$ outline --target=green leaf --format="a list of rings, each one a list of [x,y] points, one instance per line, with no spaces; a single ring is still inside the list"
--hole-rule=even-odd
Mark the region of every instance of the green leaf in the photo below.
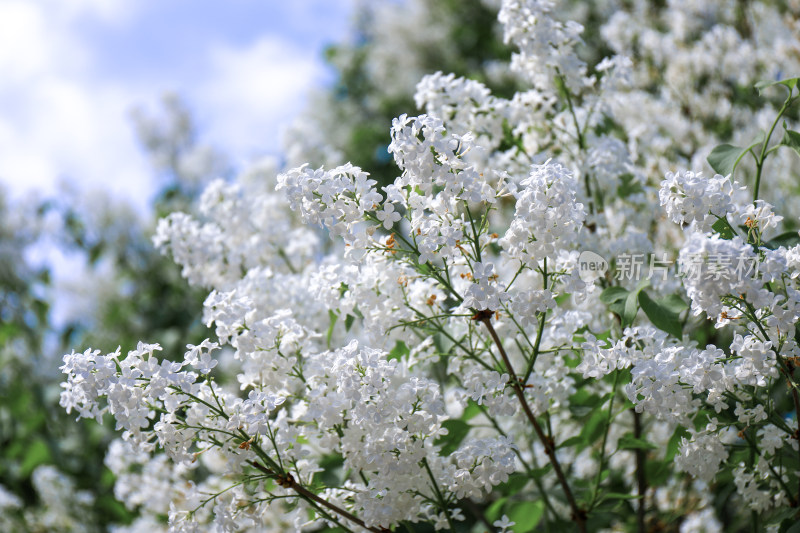
[[[618,442],[618,449],[623,450],[648,450],[657,449],[657,446],[641,438],[636,438],[631,433],[627,433],[621,437]]]
[[[585,417],[602,406],[606,399],[591,393],[587,390],[579,387],[575,394],[571,396],[568,406],[571,413],[574,417],[580,419]]]
[[[557,446],[560,449],[578,445],[584,442],[583,438],[579,435],[567,439]]]
[[[345,318],[345,330],[349,332],[356,318],[355,316],[348,314]]]
[[[639,296],[635,290],[627,296],[623,310],[622,317],[622,326],[623,328],[632,324],[638,312],[637,297]]]
[[[789,507],[777,510],[769,514],[769,517],[765,521],[767,525],[778,524],[784,520],[792,517],[798,512],[796,508]]]
[[[633,194],[644,192],[641,184],[633,174],[627,173],[620,176],[621,182],[618,187],[618,196],[621,198],[625,198]]]
[[[651,322],[658,328],[678,338],[682,338],[682,325],[678,313],[670,309],[665,305],[658,301],[653,300],[645,291],[639,293],[638,300],[639,304]]]
[[[464,410],[460,418],[461,420],[466,421],[476,416],[482,412],[480,406],[474,401],[470,399],[467,406]]]
[[[786,533],[800,533],[800,522],[796,522],[796,523],[786,530]]]
[[[588,444],[594,443],[603,433],[606,427],[608,415],[604,410],[597,409],[584,424],[581,430],[580,436],[583,441]]]
[[[605,303],[610,311],[621,317],[622,317],[624,313],[626,300],[629,294],[628,290],[622,287],[613,286],[605,289],[600,296],[600,300]]]
[[[37,318],[40,323],[46,323],[50,305],[47,301],[38,298],[33,300],[31,306]]]
[[[707,158],[709,165],[719,174],[726,176],[732,174],[741,155],[748,150],[728,144],[721,144],[713,149]]]
[[[673,294],[659,300],[659,303],[664,307],[674,313],[679,313],[689,308],[689,304],[684,301],[678,294]]]
[[[793,78],[789,78],[781,80],[763,80],[756,83],[754,87],[758,90],[760,96],[766,88],[777,85],[782,85],[788,88],[790,95],[800,79],[800,78],[797,77]]]
[[[489,522],[493,522],[500,519],[502,515],[502,510],[505,504],[508,499],[507,497],[502,497],[495,501],[489,506],[485,512],[484,516]]]
[[[800,156],[800,133],[788,129],[785,121],[784,123],[784,135],[780,143],[780,144],[788,147],[793,149]]]
[[[735,233],[728,222],[726,218],[719,218],[712,226],[712,230],[721,237],[726,240],[730,240],[735,237]]]
[[[647,286],[649,286],[649,279],[640,281],[635,290],[629,293],[626,298],[622,318],[622,326],[625,327],[632,324],[636,317],[639,308],[638,301],[638,297],[641,291]]]
[[[620,493],[610,492],[608,493],[604,493],[601,497],[601,501],[616,500],[626,500],[639,499],[640,497],[639,495],[624,493]]]
[[[677,453],[679,445],[683,437],[689,437],[690,435],[687,429],[681,426],[678,426],[669,441],[668,440],[667,449],[664,458],[665,461],[672,461]]]
[[[509,519],[516,523],[512,528],[515,533],[526,533],[534,530],[542,518],[544,511],[544,503],[540,500],[532,502],[523,501],[515,503],[510,509],[508,513]]]
[[[461,420],[455,419],[444,421],[442,426],[448,430],[448,434],[436,440],[435,444],[443,446],[442,447],[440,455],[447,456],[453,453],[459,446],[470,430],[470,425]]]
[[[337,313],[332,310],[328,311],[330,323],[326,335],[326,340],[327,348],[330,349],[331,347],[331,341],[335,325],[337,321],[338,317]]]
[[[664,484],[672,475],[672,471],[673,465],[671,461],[660,461],[651,459],[645,462],[646,480],[653,486],[658,486]]]
[[[5,346],[10,338],[11,339],[22,332],[22,328],[16,324],[12,323],[0,323],[0,346]]]
[[[315,476],[315,481],[319,481],[326,487],[336,487],[340,485],[342,476],[340,471],[344,462],[342,456],[333,454],[324,456],[319,463],[320,468],[322,468],[322,472],[318,472]]]
[[[95,265],[101,256],[104,250],[104,247],[102,243],[98,243],[91,246],[88,251],[89,259],[89,264]]]
[[[510,475],[508,481],[497,486],[494,490],[502,490],[503,493],[508,494],[516,494],[522,490],[526,486],[529,481],[528,474],[518,473]]]
[[[774,250],[782,246],[788,248],[793,247],[800,243],[800,234],[796,231],[788,231],[777,236],[765,243],[766,248]]]
[[[602,302],[609,304],[626,298],[629,291],[622,287],[615,286],[611,286],[602,291],[599,297]]]
[[[548,474],[552,469],[552,463],[548,463],[541,467],[532,469],[530,472],[530,476],[533,478],[540,478]]]
[[[23,477],[28,477],[37,466],[51,461],[52,460],[50,452],[44,441],[39,439],[35,440],[27,447],[24,458],[20,466],[20,475]]]
[[[387,359],[391,360],[396,359],[398,360],[410,353],[409,349],[403,341],[397,341],[393,349],[388,353]]]

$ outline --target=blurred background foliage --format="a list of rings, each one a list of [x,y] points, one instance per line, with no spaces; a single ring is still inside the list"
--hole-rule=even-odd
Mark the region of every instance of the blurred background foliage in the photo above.
[[[204,292],[183,282],[178,266],[155,250],[150,240],[156,218],[178,209],[188,209],[205,181],[220,174],[221,163],[206,149],[195,144],[192,120],[177,98],[168,94],[163,100],[163,117],[146,117],[137,112],[134,121],[145,149],[152,155],[155,169],[163,183],[149,219],[101,194],[83,198],[79,191],[65,190],[63,195],[13,206],[0,204],[0,372],[0,482],[22,505],[6,514],[3,526],[20,531],[101,531],[112,523],[127,523],[133,515],[113,498],[114,477],[103,463],[113,424],[76,421],[59,406],[60,355],[74,347],[92,348],[107,352],[134,347],[141,338],[162,344],[166,358],[182,357],[186,342],[200,342],[210,334],[200,320]],[[51,280],[51,266],[31,267],[27,252],[38,249],[56,253],[50,256],[81,268],[81,278],[56,288]],[[66,308],[61,317],[54,317],[51,308],[54,303]]]
[[[413,114],[416,109],[414,94],[416,85],[425,74],[441,71],[481,81],[498,96],[510,97],[518,87],[517,81],[497,67],[511,59],[511,49],[504,44],[497,20],[497,10],[478,0],[417,1],[406,2],[403,12],[392,2],[364,3],[355,20],[352,42],[331,45],[326,52],[327,61],[335,69],[337,76],[335,84],[311,105],[307,116],[322,132],[335,133],[327,138],[329,147],[339,151],[341,161],[356,162],[382,185],[393,183],[397,170],[388,151],[392,120],[404,113]]]

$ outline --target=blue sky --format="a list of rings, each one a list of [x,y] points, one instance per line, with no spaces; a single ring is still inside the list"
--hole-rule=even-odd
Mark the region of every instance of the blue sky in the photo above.
[[[0,181],[15,197],[32,188],[52,193],[60,179],[86,187],[103,187],[144,207],[155,183],[151,170],[134,137],[129,112],[134,105],[155,106],[162,93],[171,89],[182,96],[195,114],[203,138],[241,163],[259,154],[277,152],[281,128],[303,108],[308,91],[333,79],[322,58],[325,45],[347,38],[353,0],[215,0],[0,0],[0,113]]]

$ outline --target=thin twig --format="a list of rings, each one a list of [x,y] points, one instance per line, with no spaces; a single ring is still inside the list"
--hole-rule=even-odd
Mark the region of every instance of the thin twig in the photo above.
[[[276,479],[279,485],[285,488],[290,488],[296,492],[302,497],[324,507],[364,528],[375,533],[388,533],[388,529],[380,527],[379,528],[367,526],[362,520],[345,510],[321,498],[308,490],[296,482],[291,474],[287,474],[283,476],[265,467],[256,461],[248,461],[252,466],[264,473]]]
[[[636,464],[636,470],[638,490],[637,529],[638,533],[646,533],[645,522],[646,507],[645,504],[645,495],[647,488],[647,483],[645,467],[645,450],[639,447],[635,450]],[[634,420],[634,437],[638,439],[642,438],[642,431],[641,414],[632,409]]]
[[[579,507],[570,488],[556,455],[555,445],[552,439],[547,437],[530,408],[524,394],[523,386],[515,372],[500,339],[491,323],[491,316],[481,316],[477,319],[484,324],[498,349],[511,378],[512,386],[525,414],[533,426],[536,433],[543,445],[564,492],[572,512],[572,520],[576,522],[579,529],[582,533],[586,532],[586,511]]]

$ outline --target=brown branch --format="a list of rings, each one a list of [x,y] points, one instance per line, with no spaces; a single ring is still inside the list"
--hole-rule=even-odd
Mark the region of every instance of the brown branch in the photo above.
[[[474,317],[485,325],[497,348],[511,377],[511,382],[522,409],[533,426],[536,433],[543,445],[572,511],[571,519],[575,522],[582,533],[586,532],[586,511],[579,507],[570,488],[556,455],[555,445],[552,439],[547,437],[530,408],[524,394],[523,386],[515,372],[500,339],[491,323],[491,313],[478,312]]]
[[[296,492],[302,497],[324,507],[362,527],[375,533],[387,533],[391,530],[381,527],[377,528],[368,526],[359,518],[345,510],[321,498],[308,490],[296,482],[291,474],[281,475],[265,467],[256,461],[249,461],[249,463],[260,471],[275,479],[278,484],[285,488],[290,488]]]
[[[635,451],[638,492],[639,497],[638,501],[637,518],[637,529],[638,533],[646,533],[645,522],[646,509],[645,504],[645,496],[647,488],[647,483],[645,467],[645,450],[638,447]],[[641,414],[632,409],[634,420],[634,437],[639,440],[642,436],[642,431]]]
[[[794,406],[795,406],[798,428],[794,436],[800,442],[800,398],[797,389],[792,383],[795,365],[784,360],[784,363],[786,367],[787,379],[792,395]],[[798,497],[792,501],[795,506],[800,506],[800,479],[798,482]],[[798,448],[798,455],[800,458],[800,445]]]

